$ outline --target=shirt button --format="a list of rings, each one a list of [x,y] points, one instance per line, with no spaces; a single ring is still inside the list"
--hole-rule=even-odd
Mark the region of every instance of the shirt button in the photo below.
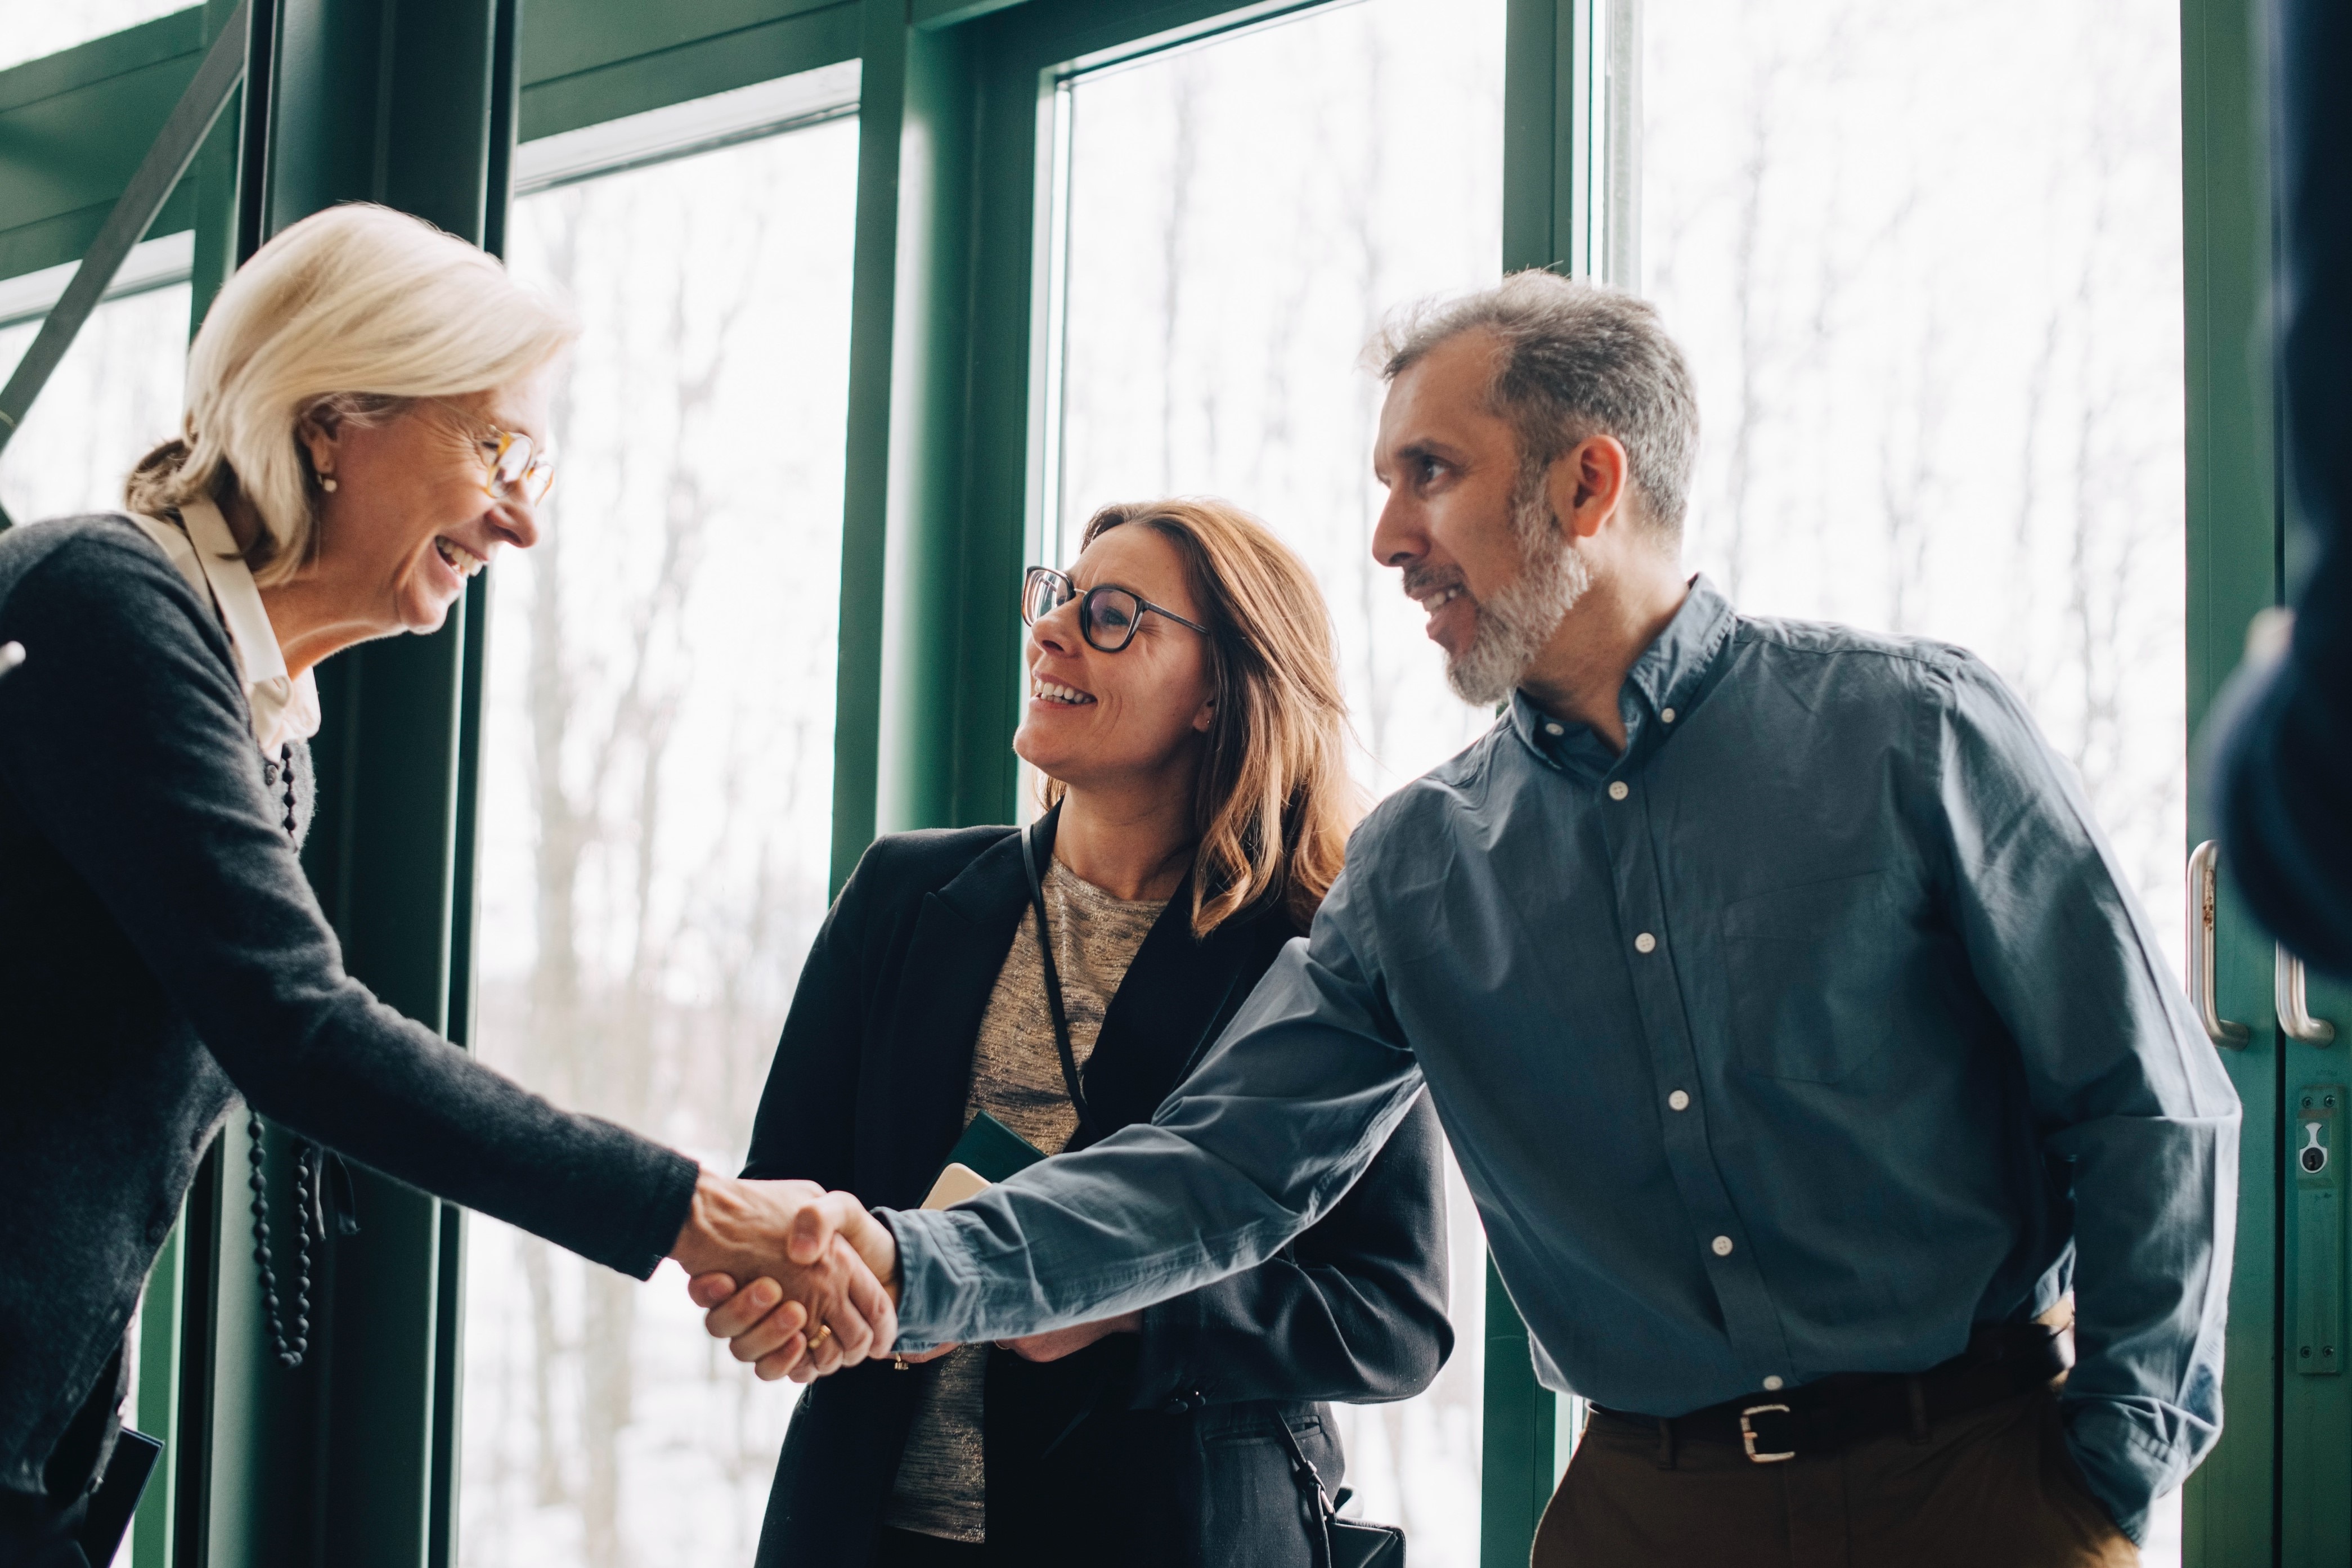
[[[1616,780],[1608,785],[1608,794],[1612,800],[1621,801],[1626,799],[1629,793],[1629,787],[1623,780]]]
[[[1784,1386],[1783,1379],[1776,1375],[1768,1376],[1763,1380],[1762,1386],[1766,1392],[1777,1392]]]
[[[1710,1245],[1713,1252],[1719,1257],[1727,1257],[1733,1250],[1733,1243],[1730,1238],[1719,1235],[1713,1239]]]
[[[1547,722],[1544,727],[1546,733],[1555,737],[1564,734],[1563,727],[1556,722]]]
[[[1672,1092],[1667,1098],[1668,1106],[1677,1113],[1687,1109],[1691,1102],[1689,1094],[1685,1091],[1678,1089]]]
[[[1634,940],[1634,946],[1637,951],[1643,954],[1649,954],[1656,947],[1656,940],[1651,933],[1643,932],[1637,935]]]
[[[1662,710],[1661,718],[1665,724],[1671,724],[1676,720],[1676,710],[1672,707],[1667,707]]]

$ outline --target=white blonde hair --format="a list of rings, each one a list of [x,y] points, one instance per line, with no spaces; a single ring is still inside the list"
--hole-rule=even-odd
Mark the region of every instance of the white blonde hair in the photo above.
[[[575,336],[577,328],[558,308],[513,281],[498,259],[424,221],[381,206],[356,204],[331,207],[291,225],[268,242],[226,282],[208,312],[189,354],[183,434],[149,453],[126,478],[125,500],[133,511],[160,515],[193,499],[244,497],[262,524],[246,559],[263,585],[284,581],[314,556],[320,486],[298,431],[307,417],[372,423],[401,413],[412,400],[461,396],[507,385],[541,368]]]

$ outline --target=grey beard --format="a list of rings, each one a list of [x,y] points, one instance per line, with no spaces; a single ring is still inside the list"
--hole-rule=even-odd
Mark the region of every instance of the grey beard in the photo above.
[[[1473,642],[1457,656],[1449,658],[1445,673],[1450,685],[1462,701],[1488,707],[1506,699],[1520,684],[1567,613],[1591,586],[1591,570],[1550,509],[1540,488],[1513,497],[1511,528],[1522,549],[1521,570],[1504,588],[1478,603]]]

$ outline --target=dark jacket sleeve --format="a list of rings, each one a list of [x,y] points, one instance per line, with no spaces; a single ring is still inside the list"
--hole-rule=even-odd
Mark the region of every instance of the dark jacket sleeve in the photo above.
[[[2224,865],[2265,925],[2314,967],[2352,978],[2352,443],[2345,434],[2352,420],[2352,101],[2345,92],[2345,72],[2352,63],[2352,13],[2336,0],[2286,0],[2273,8],[2273,89],[2280,102],[2285,329],[2281,348],[2289,468],[2298,517],[2317,544],[2315,568],[2298,595],[2291,649],[2267,672],[2248,672],[2217,707],[2225,716],[2217,781]]]
[[[1440,1126],[1424,1091],[1358,1182],[1325,1218],[1264,1264],[1146,1310],[1133,1405],[1140,1410],[1267,1399],[1373,1403],[1410,1398],[1430,1385],[1451,1353],[1454,1335],[1447,1314],[1448,1259]]]
[[[2266,671],[2243,674],[2221,706],[2225,716],[2217,794],[2225,868],[2260,920],[2294,953],[2320,970],[2352,979],[2352,550],[2340,537],[2334,540],[2302,599],[2288,654]]]
[[[756,1115],[743,1176],[762,1179],[797,1178],[815,1181],[831,1190],[854,1187],[856,1094],[862,1058],[864,992],[857,975],[864,946],[862,919],[880,844],[870,848],[826,916],[808,952]]]
[[[246,706],[208,613],[164,559],[126,531],[119,541],[94,531],[61,544],[20,580],[7,601],[8,634],[25,643],[29,661],[9,678],[0,737],[0,770],[25,810],[95,893],[231,1081],[261,1113],[397,1179],[509,1222],[627,1274],[649,1276],[684,1223],[697,1172],[692,1161],[608,1123],[560,1111],[381,1003],[343,969],[339,946],[264,792]]]

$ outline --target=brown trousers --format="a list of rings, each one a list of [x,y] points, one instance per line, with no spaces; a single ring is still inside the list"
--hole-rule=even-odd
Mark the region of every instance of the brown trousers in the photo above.
[[[1860,1444],[1835,1455],[1758,1466],[1732,1445],[1680,1444],[1668,1465],[1656,1427],[1599,1414],[1590,1422],[1536,1535],[1531,1568],[2133,1568],[2140,1553],[2083,1486],[2064,1446],[2054,1395],[2038,1389],[1934,1427],[1923,1441],[1901,1433]]]

